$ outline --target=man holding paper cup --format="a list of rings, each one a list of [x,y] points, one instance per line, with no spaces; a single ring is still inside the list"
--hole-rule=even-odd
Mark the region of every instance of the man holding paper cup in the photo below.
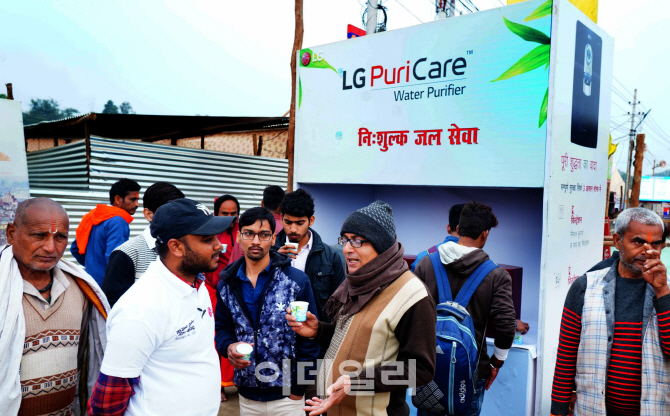
[[[284,415],[303,416],[304,394],[313,369],[319,352],[318,346],[306,338],[296,335],[290,328],[284,316],[288,307],[295,307],[296,314],[317,313],[309,278],[301,271],[291,266],[290,258],[271,249],[275,239],[275,218],[267,208],[257,207],[248,210],[240,216],[238,241],[245,255],[224,269],[217,290],[219,298],[216,308],[216,346],[221,355],[227,357],[235,369],[233,381],[238,388],[241,415]]]
[[[350,214],[342,226],[339,241],[343,248],[347,269],[346,279],[335,292],[326,305],[326,311],[333,315],[333,323],[325,323],[309,312],[304,322],[299,322],[293,314],[285,316],[290,326],[298,335],[311,338],[327,350],[324,361],[320,366],[317,378],[317,391],[320,396],[308,399],[305,409],[311,415],[328,413],[340,415],[373,415],[406,416],[410,413],[405,400],[408,387],[424,385],[433,380],[436,358],[436,322],[435,303],[421,280],[411,272],[403,258],[404,248],[397,240],[391,206],[383,201],[377,201]]]
[[[286,195],[280,205],[283,228],[277,235],[274,247],[277,251],[290,257],[292,266],[304,272],[309,277],[316,303],[319,318],[327,322],[331,322],[325,311],[326,302],[344,280],[345,276],[342,256],[329,246],[323,242],[321,237],[312,227],[315,220],[315,206],[313,196],[303,189],[299,189]],[[321,359],[326,350],[322,350]]]

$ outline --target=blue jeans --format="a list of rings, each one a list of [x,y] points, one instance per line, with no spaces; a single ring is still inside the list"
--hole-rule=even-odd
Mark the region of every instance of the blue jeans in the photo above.
[[[474,393],[472,401],[470,404],[470,408],[466,416],[479,416],[481,411],[484,396],[485,392],[485,385],[486,379],[479,379],[476,384]],[[440,416],[440,414],[417,409],[417,416]]]

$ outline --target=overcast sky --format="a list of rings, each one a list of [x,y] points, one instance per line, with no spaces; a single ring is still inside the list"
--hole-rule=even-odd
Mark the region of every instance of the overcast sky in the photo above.
[[[294,2],[289,0],[232,1],[228,0],[170,1],[147,0],[94,2],[81,0],[22,0],[2,2],[0,6],[0,83],[13,82],[15,98],[22,101],[25,109],[31,98],[54,98],[64,107],[73,107],[82,112],[101,111],[105,102],[111,98],[116,104],[129,101],[137,113],[150,114],[245,116],[280,116],[288,110],[290,103],[290,58],[294,29]],[[645,156],[645,173],[650,172],[653,158],[670,160],[670,83],[666,80],[670,61],[670,2],[666,0],[601,0],[598,22],[615,40],[614,71],[616,92],[613,96],[612,119],[613,138],[622,142],[615,156],[620,168],[625,170],[626,140],[622,138],[630,127],[628,115],[633,89],[637,88],[643,110],[653,110],[641,127],[647,135],[648,152]],[[362,0],[305,0],[304,20],[305,28],[303,48],[346,39],[346,24],[361,26]],[[389,31],[434,20],[434,1],[427,0],[386,0]],[[471,0],[481,10],[502,5],[501,0]]]

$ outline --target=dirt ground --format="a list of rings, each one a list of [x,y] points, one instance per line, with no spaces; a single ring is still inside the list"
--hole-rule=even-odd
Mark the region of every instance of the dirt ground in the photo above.
[[[227,387],[225,390],[229,401],[221,402],[220,410],[219,411],[218,416],[240,416],[239,403],[237,391],[236,387]]]

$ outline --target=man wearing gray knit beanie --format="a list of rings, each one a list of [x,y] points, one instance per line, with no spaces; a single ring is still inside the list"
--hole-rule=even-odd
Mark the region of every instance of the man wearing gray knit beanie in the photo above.
[[[396,233],[391,206],[383,201],[378,200],[367,206],[351,213],[346,219],[341,228],[341,235],[348,233],[355,234],[369,240],[377,254],[383,253],[396,243]]]
[[[317,379],[317,391],[323,399],[315,397],[308,401],[304,410],[318,414],[330,411],[344,415],[386,414],[390,416],[409,416],[409,409],[405,402],[407,387],[430,383],[435,372],[436,326],[435,303],[422,282],[411,272],[403,258],[404,248],[397,240],[391,205],[381,201],[375,202],[348,215],[341,229],[341,236],[338,240],[343,249],[347,267],[345,280],[333,294],[326,305],[326,312],[333,316],[333,323],[321,322],[309,312],[306,321],[299,322],[291,315],[286,316],[292,329],[301,336],[312,338],[327,350],[324,363],[320,367]],[[362,371],[357,376],[350,376],[344,369],[352,368],[352,361],[357,362]]]

